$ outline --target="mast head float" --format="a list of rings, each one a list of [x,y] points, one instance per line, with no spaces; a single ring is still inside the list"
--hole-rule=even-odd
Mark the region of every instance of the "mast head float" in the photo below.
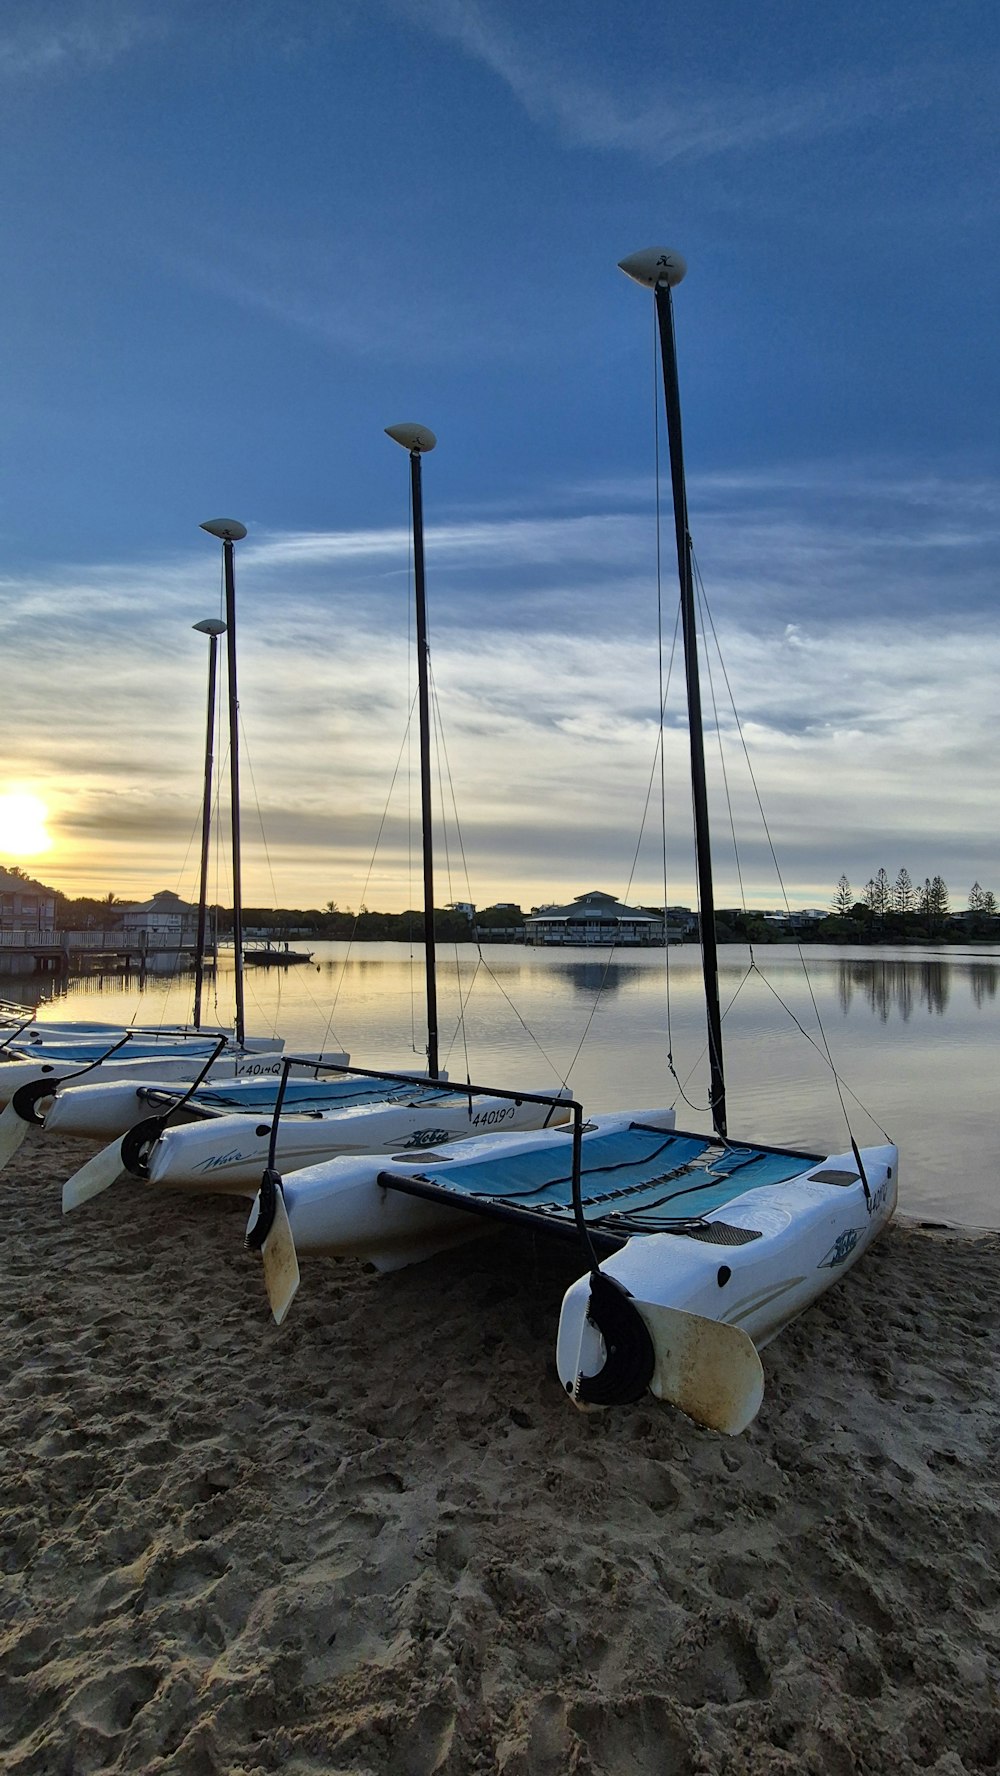
[[[224,541],[234,542],[245,538],[247,534],[247,528],[237,520],[225,518],[220,518],[203,522],[200,526],[206,532]]]
[[[659,285],[675,286],[681,282],[686,274],[686,262],[678,252],[662,248],[650,248],[632,254],[619,262],[619,269],[636,282],[655,289]]]
[[[393,440],[412,453],[424,454],[434,449],[437,442],[435,434],[427,427],[413,422],[405,422],[385,428],[386,434]]]

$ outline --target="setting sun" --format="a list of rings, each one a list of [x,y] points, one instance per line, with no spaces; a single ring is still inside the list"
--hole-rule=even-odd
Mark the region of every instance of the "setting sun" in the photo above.
[[[23,857],[39,855],[51,849],[52,841],[45,825],[48,814],[46,806],[36,795],[25,792],[12,792],[0,796],[0,855]]]

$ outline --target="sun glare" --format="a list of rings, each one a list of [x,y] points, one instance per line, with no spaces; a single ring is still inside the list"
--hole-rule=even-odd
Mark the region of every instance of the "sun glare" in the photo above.
[[[0,796],[0,856],[25,857],[40,855],[51,848],[52,841],[45,824],[48,813],[46,806],[37,796],[24,792],[11,792]]]

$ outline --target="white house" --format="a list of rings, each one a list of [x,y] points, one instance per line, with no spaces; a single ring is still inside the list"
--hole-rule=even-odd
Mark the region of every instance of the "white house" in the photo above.
[[[139,949],[147,950],[179,948],[195,943],[197,924],[197,909],[184,902],[173,891],[160,891],[147,902],[124,910],[118,922],[120,928]]]
[[[525,919],[525,942],[532,945],[662,945],[664,938],[663,915],[627,906],[603,891],[589,891],[565,906],[547,906],[534,909]]]

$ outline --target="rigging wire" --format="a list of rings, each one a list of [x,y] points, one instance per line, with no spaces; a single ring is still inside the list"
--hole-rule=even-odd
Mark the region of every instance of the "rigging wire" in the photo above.
[[[259,800],[253,766],[241,713],[237,711],[242,750],[250,779],[255,811],[271,888],[272,902],[277,905],[277,888]],[[253,984],[250,994],[256,1009],[266,1023],[271,1014],[266,1012]],[[274,1017],[276,1022],[279,1018],[283,983],[279,969]]]
[[[429,648],[427,665],[439,802],[442,809],[441,833],[445,857],[445,871],[450,902],[455,900],[452,878],[448,823],[444,816],[445,803],[442,758],[443,753],[449,784],[454,788],[445,746],[439,700],[433,674]],[[456,1036],[452,1038],[452,1047],[460,1031],[462,1043],[466,1082],[472,1080],[468,1049],[468,1038],[465,1010],[467,999],[463,997],[461,964],[457,939],[453,943],[459,1007]]]
[[[657,635],[658,693],[657,737],[633,857],[622,899],[627,900],[636,875],[654,788],[659,776],[660,806],[660,843],[664,932],[664,988],[667,1044],[666,1063],[680,1095],[692,1110],[710,1109],[694,1102],[687,1094],[676,1068],[673,1052],[673,1024],[667,907],[669,899],[667,852],[665,714],[678,643],[680,627],[680,602],[676,608],[669,658],[665,663],[665,634],[663,592],[662,483],[658,370],[658,331],[654,314],[652,337],[652,393],[654,473],[654,529]],[[571,1075],[591,1031],[618,947],[613,940],[595,999],[567,1072]]]
[[[664,673],[664,625],[663,614],[660,437],[657,373],[657,330],[654,316],[652,339],[652,395],[654,455],[654,537],[657,626],[658,695],[657,739],[630,869],[621,897],[624,904],[630,894],[636,874],[654,787],[659,766],[661,817],[660,824],[663,907],[666,1013],[668,1044],[667,1066],[676,1080],[671,1053],[671,1003],[667,927],[667,883],[665,751],[663,741],[665,703],[676,652],[679,623],[679,608],[675,620],[669,663]],[[619,945],[613,938],[596,993],[577,1045],[566,1072],[570,1076],[590,1035]]]
[[[362,888],[359,910],[355,917],[331,1006],[324,1039],[330,1035],[340,994],[344,986],[352,949],[357,940],[358,925],[374,870],[378,850],[386,824],[401,762],[408,743],[413,712],[413,702],[411,702],[408,718],[397,755]]]
[[[455,1028],[445,1053],[446,1064],[461,1031],[468,1069],[468,1055],[465,1031],[465,1013],[480,970],[487,975],[515,1016],[521,1028],[563,1085],[568,1084],[560,1069],[531,1030],[485,957],[477,928],[473,927],[477,961],[467,987],[463,988],[456,945],[456,967],[459,971],[458,992],[459,1008]],[[461,872],[468,900],[474,904],[467,856],[439,698],[431,664],[429,659],[428,672],[435,726],[435,743],[438,756],[439,795],[444,809],[449,803],[454,824],[455,840],[461,862]],[[448,854],[449,891],[452,886],[450,854]],[[445,781],[448,788],[447,799],[444,793]],[[445,820],[445,836],[447,845],[447,824]]]
[[[458,983],[459,1009],[455,1028],[445,1056],[446,1062],[457,1040],[461,1028],[468,1077],[468,1053],[465,1023],[465,1015],[478,974],[483,971],[497,989],[514,1014],[521,1028],[563,1085],[567,1086],[567,1078],[529,1027],[484,955],[478,928],[474,927],[477,961],[467,988],[463,991],[460,973]],[[455,787],[436,687],[431,674],[431,685],[434,702],[435,722],[435,735],[444,759],[444,776],[447,782],[455,834],[468,901],[473,902],[471,880],[462,827],[459,817]],[[440,792],[444,806],[443,783]],[[441,774],[439,761],[439,783]],[[456,967],[458,962],[456,945]]]
[[[704,672],[707,680],[719,758],[720,773],[728,818],[738,882],[741,910],[745,916],[748,910],[730,786],[710,654],[706,645],[704,652]],[[708,610],[707,595],[699,572],[695,568],[694,579],[698,613],[704,636],[710,631],[706,620]],[[748,939],[751,967],[755,966],[752,938]],[[713,627],[711,633],[721,660],[718,641]],[[692,567],[694,560],[692,551]]]
[[[885,1133],[876,1117],[841,1077],[834,1061],[805,956],[798,939],[794,942],[821,1041],[816,1042],[759,967],[751,943],[750,948],[751,965],[747,973],[753,972],[764,982],[795,1025],[824,1059],[833,1078],[844,1121],[853,1144],[854,1136],[844,1097],[845,1089],[881,1132]],[[700,571],[692,552],[699,606],[713,641],[732,710],[742,750],[786,914],[791,915],[790,903],[751,761],[748,747],[725,664]],[[736,834],[723,760],[723,773],[744,913],[746,907]],[[709,670],[709,682],[715,711],[714,685]],[[719,735],[721,757],[721,728],[716,711],[716,729]]]
[[[664,742],[666,694],[677,641],[677,620],[665,684],[662,573],[662,480],[657,365],[658,332],[654,322],[652,341],[653,428],[657,640],[660,715],[658,745],[660,784],[665,971],[664,975],[667,1033],[667,1064],[685,1103],[696,1109],[686,1090],[687,1083],[709,1050],[705,1043],[698,1058],[682,1081],[674,1061],[671,983],[667,931],[668,880],[666,830],[666,750]],[[837,1073],[801,944],[796,945],[822,1046],[815,1042],[760,969],[751,937],[748,941],[749,964],[721,1016],[724,1020],[753,973],[759,975],[795,1024],[826,1061],[834,1079],[844,1119],[853,1144],[855,1143],[841,1085],[857,1103],[861,1102]],[[791,910],[753,770],[701,574],[689,534],[687,539],[702,631],[712,636],[787,914]],[[718,746],[722,780],[743,913],[747,915],[746,890],[736,832],[733,803],[722,740],[722,728],[710,655],[706,646],[705,667]],[[701,911],[699,907],[699,943],[704,957]],[[597,1010],[594,1006],[583,1039]],[[648,811],[648,801],[643,813],[643,825]]]
[[[662,730],[658,738],[646,791],[638,833],[627,881],[623,891],[623,900],[630,894],[637,869],[650,805],[657,776],[657,767],[662,748]],[[588,1017],[566,1073],[570,1076],[586,1041],[598,1009],[601,996],[605,988],[614,957],[619,946],[616,941],[612,939],[606,964]],[[664,930],[666,936],[666,909],[664,905]]]

